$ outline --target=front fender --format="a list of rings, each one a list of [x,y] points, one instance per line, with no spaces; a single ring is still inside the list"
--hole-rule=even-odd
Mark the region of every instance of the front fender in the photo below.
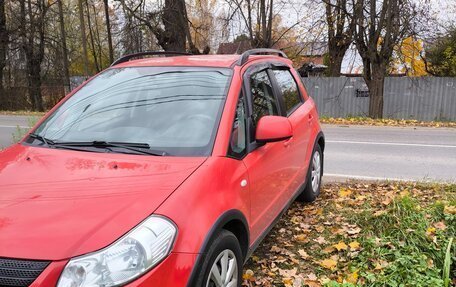
[[[156,214],[160,214],[168,217],[173,220],[178,227],[178,236],[174,247],[173,252],[192,253],[201,253],[203,245],[207,237],[211,230],[224,213],[231,210],[237,210],[236,214],[242,216],[244,222],[248,225],[250,214],[250,198],[248,185],[243,188],[240,184],[242,180],[248,180],[246,168],[242,161],[223,157],[211,157],[203,164],[157,209]]]

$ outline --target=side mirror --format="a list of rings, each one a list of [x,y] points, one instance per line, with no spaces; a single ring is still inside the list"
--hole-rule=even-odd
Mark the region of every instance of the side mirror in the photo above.
[[[257,125],[256,132],[256,141],[260,143],[275,142],[285,140],[293,137],[292,126],[288,118],[279,116],[263,116],[259,121]]]

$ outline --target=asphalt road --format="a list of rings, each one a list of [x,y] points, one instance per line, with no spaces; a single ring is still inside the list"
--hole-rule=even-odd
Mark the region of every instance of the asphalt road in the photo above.
[[[13,143],[13,134],[18,134],[18,129],[27,130],[30,124],[28,122],[33,121],[32,117],[16,116],[10,116],[0,115],[0,148],[3,148]]]
[[[323,129],[326,137],[325,164],[325,180],[343,180],[349,178],[372,180],[388,179],[393,180],[422,180],[456,182],[456,129],[409,127],[384,127],[323,125]],[[25,128],[29,125],[28,117],[12,116],[0,116],[0,147],[5,147],[12,143],[12,134],[16,132],[18,126]]]
[[[391,127],[345,126],[328,126],[323,127],[326,137],[327,147],[325,151],[325,174],[327,178],[352,178],[372,180],[382,179],[401,180],[420,180],[456,182],[456,129],[437,128]]]

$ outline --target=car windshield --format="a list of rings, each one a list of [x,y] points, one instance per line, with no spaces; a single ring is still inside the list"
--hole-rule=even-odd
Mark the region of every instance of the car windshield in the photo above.
[[[37,138],[49,146],[49,142],[56,144],[103,142],[108,143],[140,143],[150,149],[165,154],[179,156],[206,156],[211,154],[216,132],[232,73],[230,69],[212,68],[162,67],[129,67],[109,69],[97,76],[67,100],[46,119],[35,131],[28,141],[32,144],[38,144]]]

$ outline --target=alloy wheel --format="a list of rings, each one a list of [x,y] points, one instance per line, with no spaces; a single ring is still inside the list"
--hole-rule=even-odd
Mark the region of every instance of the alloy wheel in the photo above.
[[[317,151],[316,151],[313,156],[312,163],[311,179],[312,185],[312,191],[317,194],[321,179],[321,157],[319,152]]]
[[[237,287],[238,281],[238,266],[236,257],[234,253],[230,250],[226,249],[219,254],[211,268],[206,285],[206,287]]]

